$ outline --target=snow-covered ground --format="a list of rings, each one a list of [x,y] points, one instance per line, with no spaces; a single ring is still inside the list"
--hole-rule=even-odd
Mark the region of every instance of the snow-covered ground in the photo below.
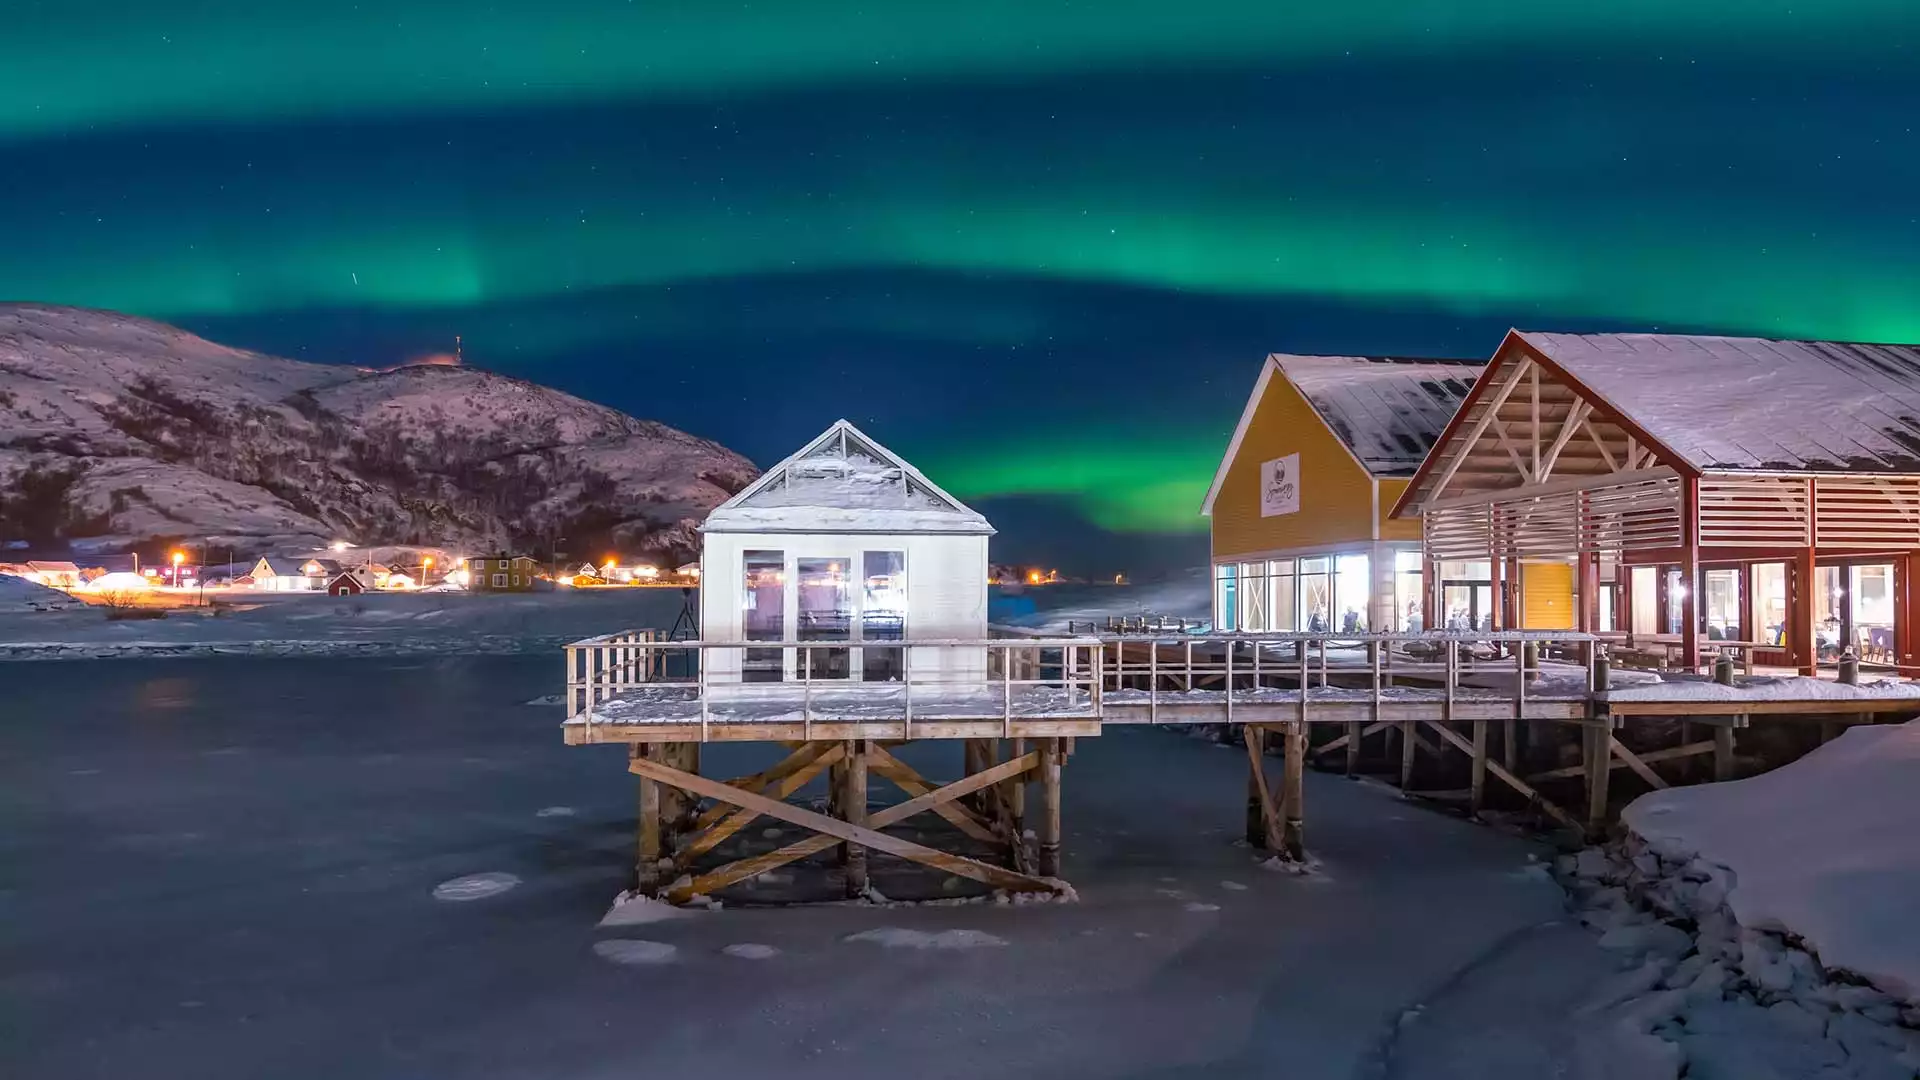
[[[1741,781],[1656,791],[1633,802],[1622,815],[1627,834],[1619,844],[1587,850],[1561,864],[1589,924],[1634,967],[1609,992],[1612,1001],[1595,1011],[1621,1036],[1638,1039],[1650,1054],[1666,1053],[1692,1077],[1913,1077],[1920,1067],[1920,850],[1912,824],[1920,814],[1920,721],[1903,725],[1857,727],[1791,765]]]
[[[46,612],[0,602],[0,659],[88,658],[238,654],[265,655],[365,655],[535,652],[554,649],[567,641],[628,628],[671,628],[684,602],[679,590],[670,588],[604,588],[513,594],[449,592],[372,593],[354,597],[235,590],[220,595],[223,607],[176,609],[162,619],[111,621],[105,608],[89,606]]]

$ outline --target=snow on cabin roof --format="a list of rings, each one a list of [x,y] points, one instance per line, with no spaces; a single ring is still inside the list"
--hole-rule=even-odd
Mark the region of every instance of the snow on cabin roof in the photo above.
[[[1814,472],[1848,471],[1920,473],[1920,346],[1650,334],[1579,335],[1516,331],[1519,337],[1622,415],[1696,468],[1704,470]]]
[[[1476,361],[1347,356],[1314,356],[1275,354],[1273,360],[1330,428],[1369,472],[1377,476],[1412,476],[1471,389],[1482,363]]]
[[[709,514],[701,530],[724,532],[946,533],[990,534],[994,531],[983,517],[938,487],[907,462],[870,438],[846,420],[840,420],[795,454],[787,458]]]

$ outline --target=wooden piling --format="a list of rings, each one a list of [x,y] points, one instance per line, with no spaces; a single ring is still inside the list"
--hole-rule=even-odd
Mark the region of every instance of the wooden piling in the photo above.
[[[1306,858],[1303,823],[1304,785],[1304,766],[1306,755],[1306,723],[1297,720],[1287,722],[1284,727],[1285,755],[1280,809],[1283,820],[1282,852],[1291,860],[1301,863]]]
[[[1735,768],[1735,730],[1733,722],[1725,722],[1714,726],[1714,744],[1713,765],[1714,781],[1719,782],[1733,779]]]
[[[652,895],[658,887],[659,866],[662,856],[661,819],[661,785],[655,780],[643,775],[639,778],[638,803],[636,874],[636,887],[642,894]],[[633,745],[631,757],[646,761],[655,752],[645,743]]]
[[[857,828],[866,828],[868,819],[867,758],[865,740],[850,740],[845,743],[846,760],[843,769],[844,791],[841,801],[844,821]],[[843,846],[846,851],[846,891],[849,898],[859,898],[867,894],[868,880],[866,848],[856,843],[849,843]]]
[[[1609,804],[1609,789],[1611,773],[1611,740],[1610,721],[1604,718],[1587,721],[1583,726],[1583,763],[1585,767],[1588,800],[1586,818],[1586,831],[1591,838],[1598,838],[1605,832]]]
[[[1347,723],[1346,768],[1346,775],[1353,776],[1358,774],[1360,767],[1364,725],[1359,721],[1351,721]]]
[[[1245,841],[1256,850],[1265,849],[1270,841],[1266,826],[1267,798],[1262,762],[1265,752],[1265,731],[1256,725],[1246,725],[1242,731],[1249,757],[1246,803]]]
[[[1471,759],[1469,808],[1471,814],[1478,816],[1484,807],[1489,746],[1489,722],[1482,720],[1472,722],[1472,735],[1473,747]],[[1511,737],[1512,723],[1509,719],[1506,732]]]
[[[1061,872],[1061,749],[1059,738],[1046,738],[1041,741],[1040,754],[1040,777],[1042,792],[1042,810],[1039,825],[1039,874],[1044,877],[1058,877]]]

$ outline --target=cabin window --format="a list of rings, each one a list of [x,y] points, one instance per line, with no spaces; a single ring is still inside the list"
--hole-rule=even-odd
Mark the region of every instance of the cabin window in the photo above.
[[[1787,600],[1787,563],[1755,563],[1751,568],[1750,603],[1751,632],[1757,641],[1776,646],[1786,646]]]
[[[1221,632],[1231,632],[1237,627],[1236,584],[1237,566],[1229,565],[1216,565],[1215,572],[1214,603],[1214,629]]]
[[[797,639],[803,642],[850,642],[853,621],[851,560],[843,557],[797,559]],[[798,658],[801,677],[811,679],[845,679],[850,677],[850,649],[844,646],[802,649]]]
[[[1268,579],[1269,595],[1268,612],[1271,629],[1277,631],[1296,631],[1299,626],[1297,614],[1296,564],[1294,560],[1271,560],[1268,565]]]
[[[1369,611],[1372,589],[1370,556],[1363,554],[1339,555],[1335,561],[1335,599],[1338,608],[1339,618],[1335,628],[1340,633],[1366,633],[1369,628]]]
[[[1707,636],[1709,640],[1744,640],[1741,635],[1740,571],[1736,569],[1713,569],[1704,572],[1705,596],[1705,613]]]
[[[863,577],[860,621],[862,642],[899,642],[904,640],[907,605],[905,553],[897,551],[867,551],[862,554]],[[904,679],[904,660],[902,647],[876,647],[868,645],[862,649],[862,680],[867,681],[900,681]]]
[[[1894,659],[1893,642],[1893,565],[1888,563],[1849,566],[1848,599],[1848,640],[1858,658],[1868,663],[1892,663]]]
[[[1655,567],[1641,566],[1632,568],[1630,572],[1631,598],[1631,619],[1630,632],[1634,634],[1652,634],[1657,632],[1658,610],[1658,572]]]
[[[1299,563],[1298,586],[1301,625],[1308,632],[1325,633],[1331,630],[1332,584],[1331,559],[1324,557],[1302,559]]]
[[[492,577],[492,586],[496,588],[504,588],[507,584],[507,575],[499,573],[495,573]]]
[[[1269,595],[1267,585],[1267,562],[1261,561],[1243,563],[1238,571],[1240,617],[1238,629],[1250,632],[1260,632],[1270,628],[1267,606]]]
[[[743,615],[743,635],[745,640],[777,642],[784,640],[785,556],[783,551],[751,550],[743,553],[744,572],[742,593]],[[742,682],[780,682],[783,677],[783,651],[780,647],[744,649]]]
[[[1399,550],[1394,553],[1395,579],[1395,629],[1401,632],[1419,632],[1424,629],[1424,579],[1422,554],[1418,551]]]

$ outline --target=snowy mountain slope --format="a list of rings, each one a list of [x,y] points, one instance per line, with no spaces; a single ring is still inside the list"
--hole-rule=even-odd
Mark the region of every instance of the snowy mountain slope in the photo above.
[[[305,363],[226,348],[158,323],[111,313],[33,305],[0,305],[0,539],[126,544],[158,537],[209,537],[265,547],[349,537],[361,542],[523,546],[557,535],[579,544],[687,555],[698,519],[757,474],[750,462],[716,444],[535,384],[469,368],[425,365],[388,371]]]

